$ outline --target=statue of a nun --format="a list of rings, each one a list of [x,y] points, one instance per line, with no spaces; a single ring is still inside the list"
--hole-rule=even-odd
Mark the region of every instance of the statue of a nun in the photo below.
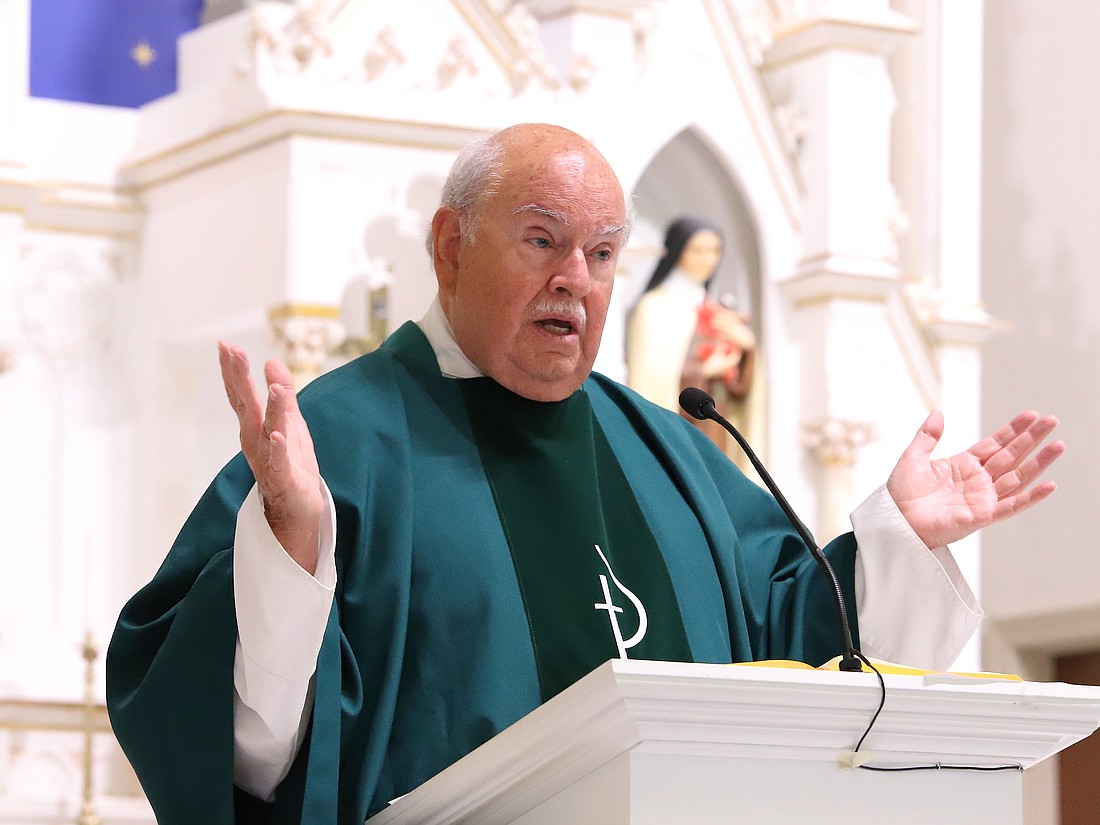
[[[737,424],[750,389],[757,341],[746,316],[716,299],[708,291],[723,252],[723,238],[718,228],[698,218],[680,217],[669,226],[664,243],[665,251],[628,318],[626,340],[627,384],[647,398],[671,410],[679,410],[678,395],[685,386],[700,386],[715,398],[717,410]],[[714,422],[691,420],[725,450],[728,435]]]

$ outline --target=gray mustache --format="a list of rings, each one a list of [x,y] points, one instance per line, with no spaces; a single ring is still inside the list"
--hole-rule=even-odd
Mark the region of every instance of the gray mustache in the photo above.
[[[568,319],[577,329],[584,328],[587,320],[585,306],[581,303],[563,299],[543,298],[531,308],[534,315],[554,315]]]

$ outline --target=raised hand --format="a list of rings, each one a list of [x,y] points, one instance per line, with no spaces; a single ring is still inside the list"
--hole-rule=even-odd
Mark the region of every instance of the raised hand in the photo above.
[[[270,360],[265,365],[265,377],[268,387],[265,403],[253,382],[245,350],[219,341],[219,362],[227,397],[239,420],[241,449],[254,475],[263,500],[265,515],[275,537],[291,557],[308,572],[313,573],[316,567],[319,524],[324,508],[317,463],[311,436],[299,410],[289,369],[279,360]]]
[[[1057,418],[1032,411],[1021,412],[1008,423],[975,444],[968,450],[946,459],[931,460],[931,453],[943,435],[944,423],[942,413],[933,410],[902,455],[888,479],[887,488],[905,518],[928,547],[939,547],[960,539],[979,529],[1020,512],[1050,495],[1056,487],[1053,481],[1033,482],[1065,451],[1065,444],[1058,439],[1039,447],[1058,424]]]

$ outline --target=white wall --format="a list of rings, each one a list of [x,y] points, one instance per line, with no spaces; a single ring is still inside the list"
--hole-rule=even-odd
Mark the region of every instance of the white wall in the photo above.
[[[989,311],[1012,326],[987,345],[984,387],[986,424],[1002,420],[1019,408],[1032,407],[1059,415],[1069,450],[1051,474],[1061,485],[1055,496],[1038,510],[987,532],[986,607],[995,623],[1012,624],[1006,632],[1023,647],[1100,648],[1100,558],[1095,537],[1100,527],[1100,510],[1095,503],[1100,480],[1100,199],[1100,157],[1095,150],[1100,128],[1100,97],[1096,90],[1100,58],[1095,46],[1100,33],[1100,5],[1093,3],[1064,4],[1056,15],[1043,0],[1001,0],[987,4],[983,248],[983,292]],[[1094,621],[1082,622],[1081,610],[1089,613]]]
[[[1037,510],[985,531],[982,579],[983,598],[989,615],[985,635],[985,666],[1016,671],[1034,679],[1052,678],[1052,656],[1063,651],[1100,649],[1100,558],[1095,537],[1100,524],[1096,498],[1100,480],[1100,304],[1100,161],[1094,147],[1100,131],[1100,98],[1095,89],[1100,72],[1100,5],[1089,2],[1052,4],[1039,0],[997,0],[986,3],[982,289],[988,310],[1011,326],[986,346],[983,387],[985,424],[990,425],[1027,406],[1059,415],[1068,451],[1051,473],[1061,488]],[[1057,764],[1053,760],[1025,774],[1025,822],[1029,825],[1057,824]]]

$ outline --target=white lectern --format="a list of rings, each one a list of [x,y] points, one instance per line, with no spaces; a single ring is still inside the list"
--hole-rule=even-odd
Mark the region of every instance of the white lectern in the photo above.
[[[967,678],[943,674],[924,676],[886,675],[886,705],[860,750],[860,758],[876,766],[964,766],[970,768],[1019,767],[1006,770],[959,770],[948,768],[884,773],[840,765],[867,727],[881,697],[875,674],[618,660],[606,664],[370,820],[370,825],[444,825],[455,823],[538,825],[649,825],[653,823],[889,823],[893,825],[1009,825],[1022,822],[1020,772],[1092,733],[1100,724],[1100,687]]]

